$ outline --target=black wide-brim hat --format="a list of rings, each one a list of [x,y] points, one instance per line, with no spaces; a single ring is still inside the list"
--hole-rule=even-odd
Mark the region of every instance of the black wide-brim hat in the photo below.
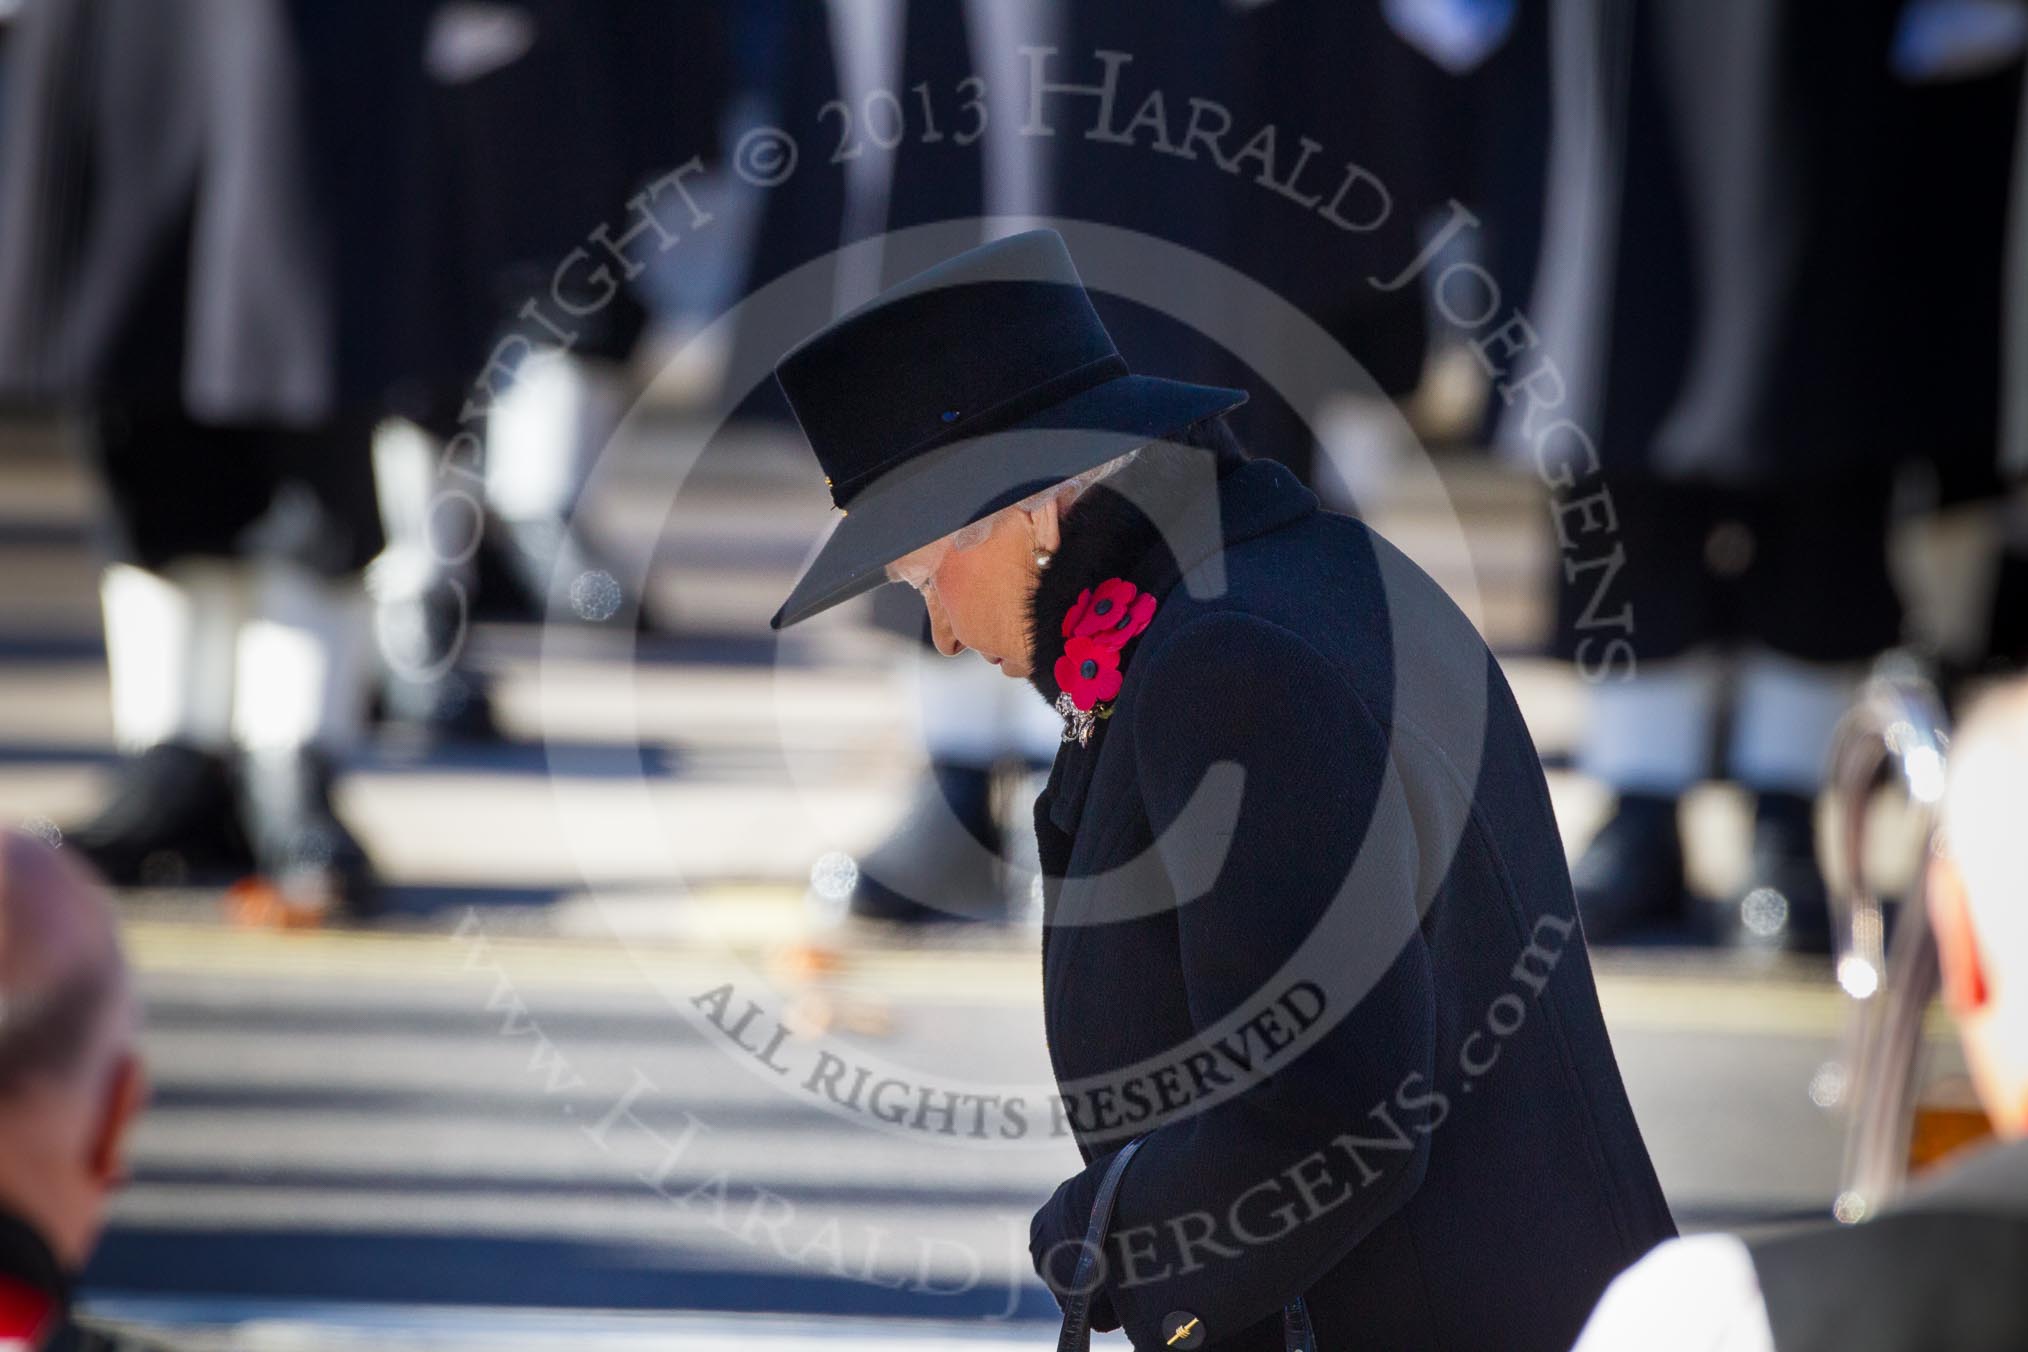
[[[778,630],[884,583],[886,565],[921,547],[1068,478],[1245,402],[1246,392],[1130,373],[1090,302],[1059,233],[1039,229],[1003,238],[960,254],[892,288],[795,347],[777,365],[776,376],[821,466],[841,516],[771,623]]]

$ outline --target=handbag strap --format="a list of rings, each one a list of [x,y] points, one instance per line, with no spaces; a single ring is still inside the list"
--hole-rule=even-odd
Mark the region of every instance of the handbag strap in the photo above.
[[[1093,1202],[1089,1226],[1063,1307],[1064,1319],[1058,1342],[1058,1352],[1090,1352],[1090,1302],[1099,1283],[1093,1276],[1109,1233],[1111,1217],[1121,1178],[1128,1163],[1147,1138],[1143,1135],[1132,1140],[1116,1154],[1101,1181]],[[1314,1334],[1304,1298],[1299,1294],[1282,1309],[1285,1352],[1317,1352]]]
[[[1313,1329],[1304,1296],[1298,1295],[1283,1308],[1283,1324],[1285,1352],[1318,1352]]]
[[[1143,1136],[1133,1139],[1117,1153],[1102,1178],[1093,1203],[1088,1230],[1078,1258],[1064,1307],[1064,1321],[1059,1337],[1058,1352],[1088,1352],[1090,1344],[1089,1307],[1096,1284],[1093,1273],[1109,1231],[1111,1215],[1121,1178],[1129,1161],[1147,1139]]]

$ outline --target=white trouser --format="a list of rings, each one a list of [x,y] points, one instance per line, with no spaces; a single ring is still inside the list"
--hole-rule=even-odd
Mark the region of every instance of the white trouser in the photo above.
[[[277,751],[314,747],[329,753],[342,753],[357,741],[362,731],[366,685],[366,610],[364,594],[356,580],[331,581],[295,564],[263,559],[253,564],[248,613],[238,638],[232,727],[235,744],[250,751]]]
[[[1755,790],[1814,796],[1821,787],[1835,727],[1853,702],[1862,674],[1860,667],[1807,662],[1755,647],[1739,657],[1728,763],[1731,778]]]
[[[442,463],[444,442],[406,419],[388,419],[375,428],[371,446],[376,492],[386,545],[368,569],[369,588],[376,599],[386,602],[416,600],[446,580],[471,576],[469,540],[436,539],[446,531],[446,522],[432,522],[435,512],[458,521],[461,529],[483,530],[476,481],[463,473],[446,473]]]
[[[121,562],[108,567],[100,579],[115,743],[130,755],[172,740],[216,754],[230,745],[237,643],[246,601],[243,568],[231,560],[189,559],[157,572]]]
[[[1629,679],[1604,681],[1591,687],[1583,739],[1578,752],[1578,769],[1619,792],[1677,795],[1708,774],[1713,731],[1723,674],[1722,662],[1713,654],[1699,653],[1667,661],[1643,661]]]
[[[1643,662],[1631,679],[1602,682],[1592,688],[1584,736],[1578,752],[1578,769],[1618,791],[1676,796],[1710,773],[1715,723],[1730,667],[1733,718],[1725,768],[1732,778],[1753,790],[1814,794],[1818,789],[1835,726],[1852,700],[1860,672],[1851,666],[1805,662],[1754,646],[1728,661],[1714,653],[1700,652],[1664,662]]]
[[[627,410],[631,389],[626,373],[616,362],[584,359],[560,352],[544,352],[522,360],[511,383],[491,404],[486,418],[485,497],[491,508],[507,521],[565,520],[569,515],[597,457],[602,454]]]
[[[129,755],[171,741],[218,754],[231,749],[286,750],[313,746],[340,752],[356,741],[363,723],[364,602],[357,580],[330,581],[299,565],[285,561],[192,559],[155,572],[124,563],[108,566],[101,583],[115,741]]]

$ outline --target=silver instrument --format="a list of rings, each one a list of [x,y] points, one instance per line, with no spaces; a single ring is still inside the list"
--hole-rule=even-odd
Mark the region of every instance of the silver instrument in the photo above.
[[[1922,1070],[1925,1019],[1938,987],[1936,948],[1923,891],[1945,780],[1949,720],[1933,685],[1910,666],[1884,667],[1868,681],[1836,732],[1827,779],[1836,827],[1824,842],[1831,889],[1836,980],[1851,1002],[1840,1059],[1820,1070],[1810,1092],[1819,1105],[1841,1109],[1848,1119],[1840,1188],[1832,1213],[1840,1222],[1855,1223],[1873,1216],[1904,1187]],[[1922,849],[1906,900],[1899,905],[1889,943],[1887,909],[1866,878],[1867,817],[1884,767],[1915,817]]]

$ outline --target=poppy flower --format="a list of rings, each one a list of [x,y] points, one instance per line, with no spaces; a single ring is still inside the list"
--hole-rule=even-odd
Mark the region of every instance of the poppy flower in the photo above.
[[[1089,611],[1092,599],[1092,588],[1083,588],[1074,604],[1066,611],[1061,626],[1061,635],[1066,638],[1076,635],[1078,625],[1083,622]]]
[[[1115,626],[1135,598],[1137,590],[1133,584],[1115,576],[1102,582],[1094,589],[1085,589],[1065,616],[1063,637],[1087,637]]]
[[[1066,614],[1062,626],[1063,636],[1096,638],[1117,648],[1146,628],[1156,609],[1156,599],[1124,579],[1115,577],[1105,580],[1095,589],[1085,589]]]
[[[1155,613],[1157,602],[1153,594],[1141,593],[1130,602],[1113,628],[1095,633],[1094,637],[1110,643],[1115,647],[1120,647],[1147,628]]]
[[[1066,642],[1064,654],[1054,663],[1053,672],[1057,685],[1067,694],[1078,709],[1089,711],[1099,702],[1112,699],[1119,693],[1123,680],[1119,667],[1119,647],[1105,641],[1079,636]]]

